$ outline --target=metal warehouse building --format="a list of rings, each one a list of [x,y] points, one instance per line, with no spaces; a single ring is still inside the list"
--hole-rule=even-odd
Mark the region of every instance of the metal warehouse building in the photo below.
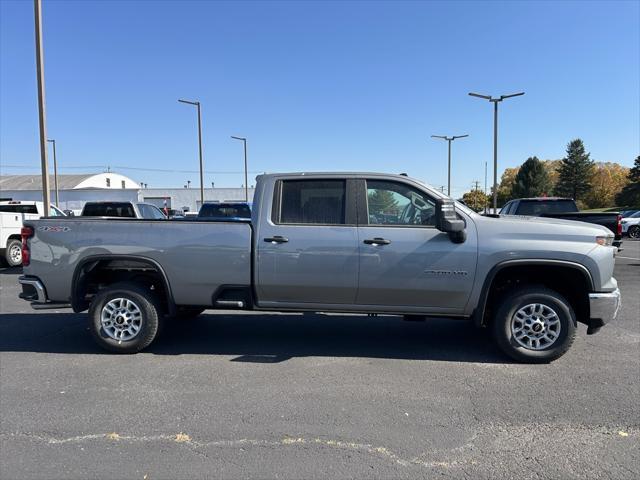
[[[97,174],[58,175],[59,209],[79,211],[87,201],[142,201],[154,204],[161,208],[166,204],[167,208],[178,210],[198,211],[200,206],[200,188],[145,188],[130,178],[114,172],[106,172]],[[0,200],[23,200],[38,201],[42,200],[42,179],[40,175],[0,175]],[[205,201],[245,201],[245,188],[204,188]],[[55,203],[54,177],[50,176],[51,202]],[[254,189],[248,189],[249,201],[252,201]]]

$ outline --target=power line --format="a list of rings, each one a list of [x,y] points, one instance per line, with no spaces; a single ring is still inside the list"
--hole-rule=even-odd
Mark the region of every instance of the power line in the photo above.
[[[62,166],[58,169],[100,169],[105,170],[110,169],[127,170],[166,173],[199,173],[199,170],[187,170],[165,169],[134,167],[130,167],[115,165],[86,165],[84,166]],[[39,167],[35,165],[3,165],[0,167],[5,168],[32,169],[38,169]],[[204,171],[204,173],[211,174],[244,174],[244,171]],[[247,173],[266,173],[263,171],[250,171]]]

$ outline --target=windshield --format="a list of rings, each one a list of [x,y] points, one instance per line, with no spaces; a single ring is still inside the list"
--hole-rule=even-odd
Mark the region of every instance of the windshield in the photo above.
[[[198,215],[199,217],[214,218],[242,218],[251,219],[251,212],[247,204],[210,204],[205,204],[202,206]]]

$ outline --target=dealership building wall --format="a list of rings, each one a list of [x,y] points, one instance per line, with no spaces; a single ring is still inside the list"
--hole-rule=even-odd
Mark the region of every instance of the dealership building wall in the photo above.
[[[58,175],[59,208],[63,210],[72,210],[79,212],[87,201],[116,201],[149,202],[163,209],[166,198],[167,208],[178,210],[186,209],[191,212],[197,212],[200,207],[200,188],[142,188],[138,183],[127,177],[113,172],[107,172],[98,174]],[[0,175],[0,199],[10,200],[42,201],[42,181],[40,175]],[[245,188],[204,188],[204,201],[245,201]],[[51,202],[55,205],[54,178],[51,174],[50,179]],[[248,190],[249,202],[253,200],[254,188]]]

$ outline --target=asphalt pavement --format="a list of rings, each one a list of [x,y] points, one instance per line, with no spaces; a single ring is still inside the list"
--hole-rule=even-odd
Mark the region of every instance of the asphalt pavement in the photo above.
[[[158,342],[142,354],[123,356],[104,353],[94,345],[86,328],[86,315],[58,311],[34,311],[18,297],[17,270],[0,270],[0,479],[130,478],[134,479],[229,478],[534,478],[627,479],[640,478],[640,242],[626,241],[614,270],[624,296],[620,318],[590,337],[582,324],[571,351],[550,365],[520,365],[501,355],[485,333],[460,320],[430,319],[425,322],[405,322],[394,316],[267,314],[209,311],[193,321],[171,322]]]

